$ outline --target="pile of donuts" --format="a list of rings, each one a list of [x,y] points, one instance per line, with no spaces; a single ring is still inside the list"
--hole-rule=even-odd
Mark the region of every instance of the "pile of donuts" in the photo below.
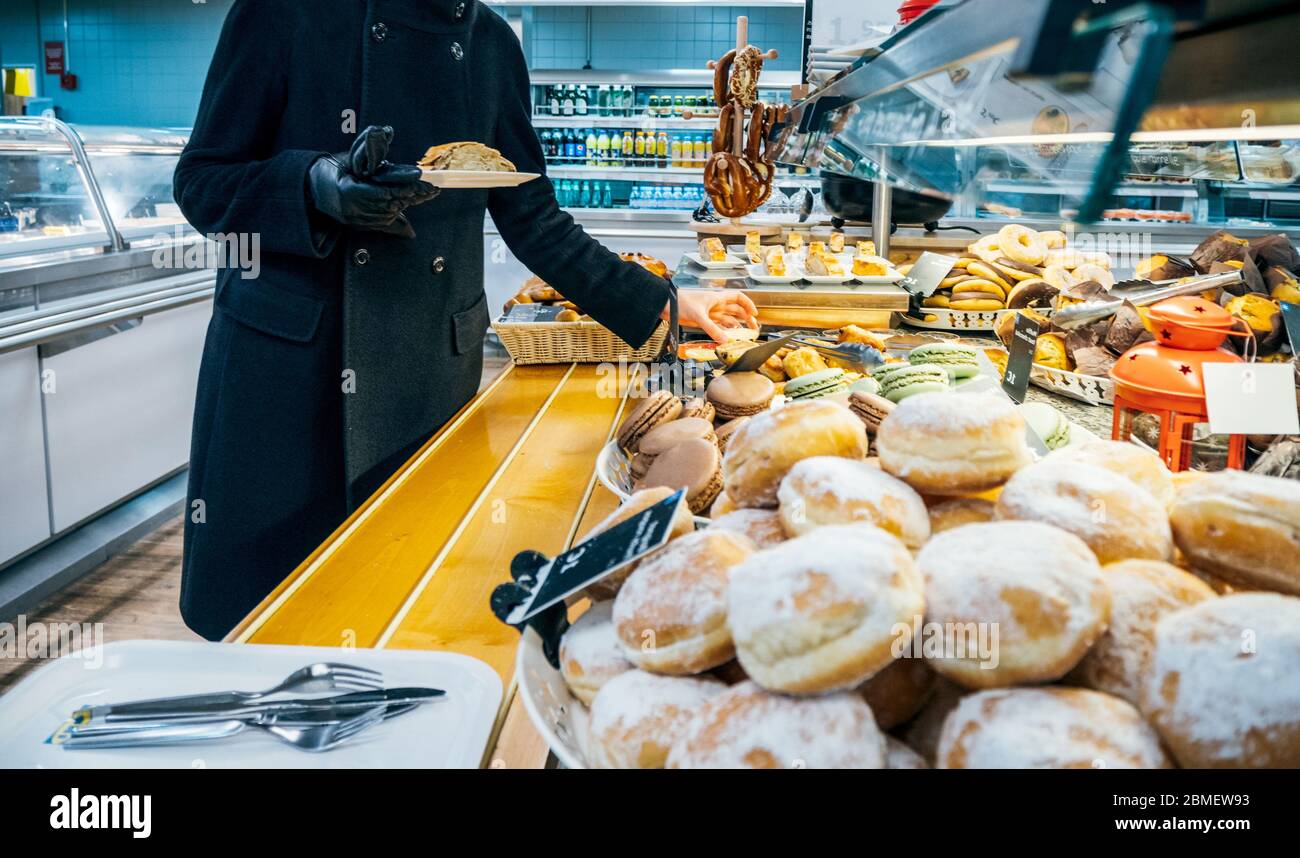
[[[561,674],[586,711],[583,753],[589,766],[611,768],[1026,768],[1300,767],[1300,482],[1237,472],[1171,474],[1157,457],[1130,443],[1099,441],[1059,450],[1036,462],[1026,445],[1022,413],[1002,396],[932,394],[907,397],[870,431],[848,408],[825,399],[791,403],[754,415],[729,439],[722,463],[723,487],[702,530],[683,509],[669,543],[617,577],[597,582],[589,605],[561,639]],[[604,530],[668,496],[669,487],[639,491],[595,530]]]
[[[752,44],[740,50],[729,50],[714,66],[714,97],[720,109],[718,122],[712,137],[712,153],[704,168],[703,183],[716,210],[725,217],[740,217],[756,210],[768,200],[772,190],[774,163],[769,152],[771,131],[785,118],[786,106],[767,104],[758,100],[758,81],[765,55]]]
[[[924,307],[980,312],[1032,308],[1049,311],[1059,303],[1061,294],[1068,295],[1081,284],[1096,282],[1108,289],[1115,284],[1109,255],[1103,252],[1080,251],[1069,246],[1067,233],[1060,231],[1037,231],[1018,224],[1007,224],[998,233],[985,236],[968,246],[934,294],[922,301]]]

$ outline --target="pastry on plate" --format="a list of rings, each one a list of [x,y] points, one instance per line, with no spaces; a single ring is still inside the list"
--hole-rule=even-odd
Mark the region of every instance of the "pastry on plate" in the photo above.
[[[787,267],[784,252],[780,246],[772,246],[766,250],[763,256],[763,262],[765,273],[770,276],[779,277],[787,276]]]
[[[430,148],[419,162],[421,168],[436,170],[457,170],[503,172],[517,172],[517,167],[496,149],[474,141],[445,143]]]
[[[724,262],[727,257],[727,252],[725,247],[719,238],[715,237],[703,238],[699,243],[699,255],[702,260],[708,262]]]
[[[839,260],[832,256],[824,254],[813,254],[810,250],[805,267],[807,273],[814,276],[844,276],[844,269]]]
[[[745,249],[751,263],[756,264],[762,262],[761,237],[757,231],[750,231],[746,233],[745,244]]]
[[[854,257],[852,264],[852,271],[855,276],[874,277],[880,277],[887,276],[890,271],[890,264],[887,260],[877,256],[859,254]]]

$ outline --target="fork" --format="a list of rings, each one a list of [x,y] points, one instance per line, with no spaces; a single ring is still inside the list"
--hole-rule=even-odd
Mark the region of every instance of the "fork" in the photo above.
[[[310,752],[323,752],[338,746],[363,730],[384,720],[386,716],[385,708],[375,708],[353,718],[339,722],[307,726],[285,726],[273,723],[267,724],[257,723],[253,725],[302,750]]]
[[[346,691],[364,691],[382,688],[383,682],[382,674],[370,669],[337,663],[315,663],[294,671],[277,685],[263,691],[232,691],[172,697],[90,707],[79,711],[76,717],[78,723],[104,718],[110,715],[161,716],[172,714],[178,710],[196,706],[247,705],[284,692],[312,693],[337,690]]]

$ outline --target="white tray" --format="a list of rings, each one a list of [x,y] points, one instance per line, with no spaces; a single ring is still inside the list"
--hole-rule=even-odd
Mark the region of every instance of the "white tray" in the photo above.
[[[951,330],[981,332],[993,332],[1003,314],[1018,312],[1014,310],[980,311],[966,311],[941,308],[922,308],[922,314],[936,316],[935,320],[928,321],[903,313],[901,320],[910,326],[935,330]]]
[[[61,657],[33,672],[0,699],[0,768],[477,768],[481,763],[502,699],[502,685],[495,671],[479,660],[454,653],[411,650],[376,650],[140,640],[105,644],[94,658]],[[343,662],[382,671],[386,687],[428,686],[444,689],[448,696],[372,728],[335,750],[317,754],[300,751],[259,730],[248,730],[229,739],[167,747],[68,751],[44,741],[83,705],[231,689],[256,690],[271,687],[295,669],[319,661]],[[102,658],[98,669],[88,667]]]
[[[707,261],[702,258],[698,252],[688,252],[685,255],[688,260],[699,266],[709,270],[716,270],[740,268],[747,266],[746,259],[742,258],[731,253],[728,253],[725,260],[720,262],[711,261]]]
[[[587,769],[586,746],[588,732],[588,711],[569,691],[560,671],[551,666],[544,655],[540,636],[529,627],[521,637],[517,650],[516,669],[517,690],[534,726],[562,765],[569,769]]]
[[[533,180],[539,177],[540,173],[461,170],[442,170],[422,169],[422,180],[436,187],[443,188],[482,189],[517,186]]]
[[[1089,376],[1034,364],[1031,373],[1031,382],[1037,386],[1082,402],[1094,405],[1103,404],[1113,404],[1115,390],[1113,380],[1108,377]]]

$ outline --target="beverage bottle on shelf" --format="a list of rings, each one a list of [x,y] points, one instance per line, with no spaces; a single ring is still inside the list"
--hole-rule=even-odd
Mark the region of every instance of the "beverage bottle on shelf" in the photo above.
[[[565,129],[562,136],[563,146],[563,150],[561,158],[562,163],[569,164],[573,164],[576,153],[576,146],[573,133],[571,129]]]
[[[647,102],[647,108],[646,113],[651,116],[658,116],[660,111],[660,97],[657,95],[649,95]]]
[[[620,115],[629,116],[633,114],[634,102],[633,89],[626,85],[620,88],[621,95],[620,98]]]
[[[561,106],[561,113],[565,116],[572,116],[574,112],[574,98],[572,86],[562,87]]]
[[[635,166],[642,167],[646,165],[646,140],[644,131],[638,130],[636,133],[634,143],[634,162]]]
[[[635,164],[635,157],[634,153],[635,139],[633,134],[630,130],[624,133],[622,141],[622,166],[630,166]]]
[[[693,145],[693,166],[697,168],[702,168],[707,159],[708,145],[703,135],[697,135],[694,140]]]
[[[669,160],[669,165],[675,168],[680,166],[682,151],[681,140],[680,135],[673,135],[670,144],[670,150],[671,154]]]
[[[579,195],[578,206],[582,208],[591,208],[591,187],[589,182],[585,180],[581,182]]]
[[[612,189],[611,184],[607,181],[602,184],[599,207],[604,208],[614,208]]]
[[[543,152],[544,161],[550,161],[551,132],[547,129],[543,129],[539,134],[539,139]]]
[[[597,138],[597,166],[601,167],[605,167],[609,166],[609,153],[610,139],[606,130],[601,129]]]
[[[574,163],[580,165],[585,165],[587,158],[586,136],[581,129],[575,131],[574,136],[575,143],[574,148]]]
[[[598,166],[598,140],[594,129],[588,129],[586,137],[586,165],[593,167]]]
[[[655,166],[658,168],[667,168],[670,152],[670,147],[666,132],[661,131],[657,133],[656,146],[656,151]]]
[[[623,166],[621,155],[622,155],[622,133],[616,129],[611,136],[610,141],[610,167],[619,167]]]
[[[682,115],[684,108],[683,98],[680,94],[673,97],[673,103],[672,114],[679,117]]]
[[[585,85],[577,88],[575,94],[574,109],[575,115],[584,116],[588,115],[588,91]]]
[[[548,111],[551,116],[559,116],[561,113],[561,104],[556,86],[547,86],[546,93]]]

